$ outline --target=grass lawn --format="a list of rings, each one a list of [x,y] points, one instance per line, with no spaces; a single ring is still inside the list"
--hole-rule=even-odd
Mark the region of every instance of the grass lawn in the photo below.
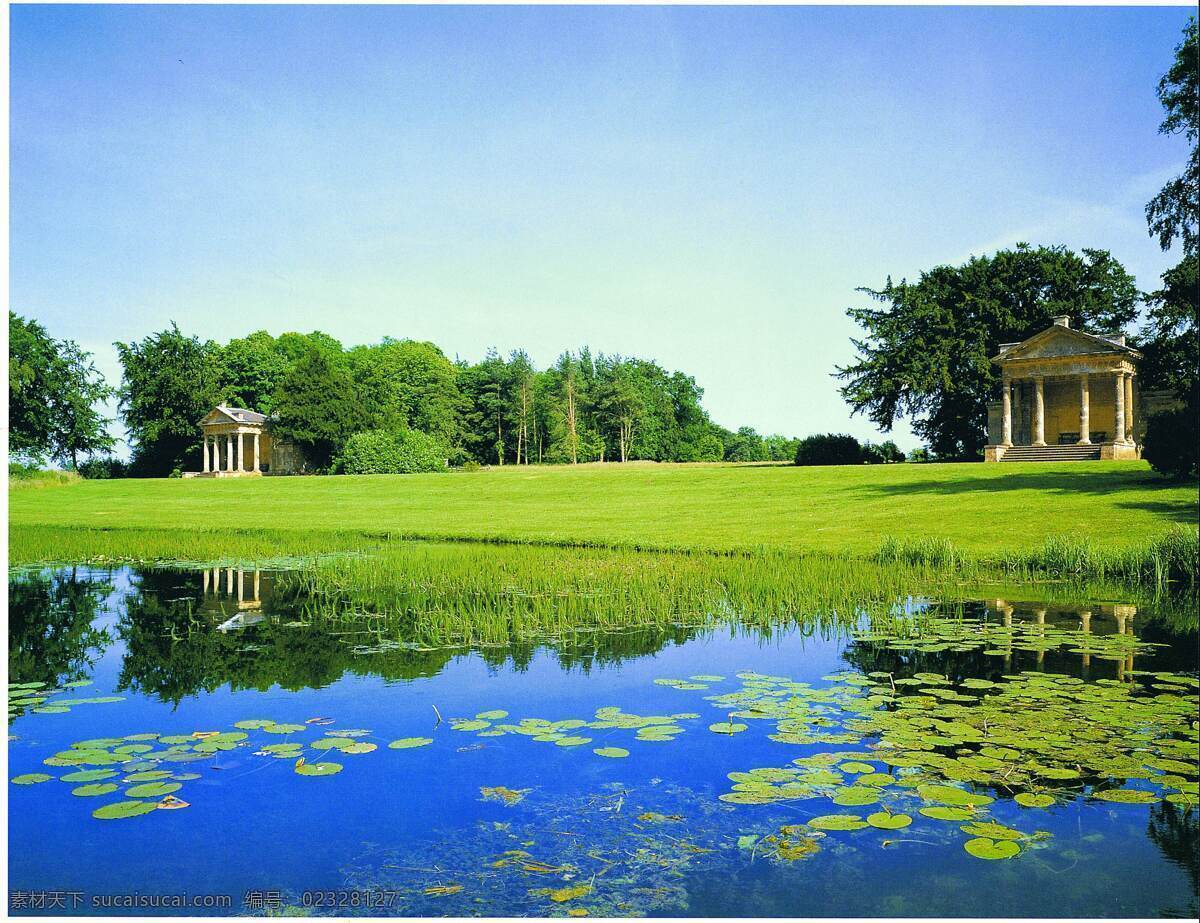
[[[43,489],[13,488],[10,493],[10,526],[207,530],[296,530],[309,546],[322,532],[357,531],[427,537],[479,538],[722,550],[764,547],[797,551],[875,553],[883,537],[946,537],[962,552],[982,556],[1036,549],[1051,535],[1090,539],[1100,549],[1121,550],[1153,541],[1178,524],[1197,524],[1197,485],[1167,484],[1141,462],[1092,462],[1064,464],[938,464],[804,468],[764,465],[665,465],[647,464],[496,468],[429,475],[289,478],[90,481]]]

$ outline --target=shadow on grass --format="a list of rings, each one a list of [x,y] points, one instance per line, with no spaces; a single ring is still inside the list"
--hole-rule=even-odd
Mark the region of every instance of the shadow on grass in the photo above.
[[[1119,471],[1099,472],[1082,467],[1073,470],[1037,471],[997,471],[992,477],[960,477],[902,481],[889,483],[864,483],[855,486],[861,491],[885,495],[928,493],[950,495],[1012,491],[1034,491],[1064,494],[1116,494],[1130,490],[1154,490],[1189,486],[1187,482],[1171,481],[1140,472],[1136,475]],[[1177,501],[1145,500],[1145,508],[1157,511],[1180,509],[1190,511],[1195,519],[1195,503],[1182,498]]]

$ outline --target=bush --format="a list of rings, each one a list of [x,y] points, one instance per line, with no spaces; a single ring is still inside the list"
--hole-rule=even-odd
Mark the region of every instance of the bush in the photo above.
[[[128,476],[128,469],[125,463],[112,457],[90,458],[79,464],[77,471],[84,478],[90,480],[123,478]]]
[[[893,441],[889,440],[879,444],[865,443],[862,448],[863,460],[870,464],[878,464],[899,463],[905,461],[905,455],[896,445]]]
[[[822,434],[806,437],[800,441],[795,456],[795,465],[839,465],[860,464],[864,459],[863,448],[855,437],[845,434]]]
[[[449,451],[438,438],[415,430],[406,430],[396,433],[378,430],[360,432],[350,437],[338,461],[338,467],[347,474],[391,474],[439,471],[446,467]]]
[[[1148,461],[1154,470],[1166,476],[1178,478],[1192,477],[1197,475],[1200,434],[1195,413],[1186,408],[1157,414],[1149,418],[1142,451],[1143,458]]]

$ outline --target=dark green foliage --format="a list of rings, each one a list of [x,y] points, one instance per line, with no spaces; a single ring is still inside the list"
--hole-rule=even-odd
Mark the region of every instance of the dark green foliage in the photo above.
[[[79,464],[77,469],[79,474],[86,479],[98,480],[128,477],[128,466],[123,462],[110,456],[91,458]]]
[[[9,448],[12,455],[30,458],[49,457],[76,468],[82,455],[108,451],[115,442],[107,431],[108,420],[95,409],[113,393],[94,366],[91,356],[71,340],[55,341],[37,321],[25,319],[9,311]]]
[[[768,456],[771,461],[794,461],[800,440],[796,438],[790,438],[777,434],[766,436],[764,441],[766,446]]]
[[[447,444],[457,440],[462,398],[458,384],[458,370],[433,343],[385,338],[380,344],[354,347],[346,355],[348,365],[364,407],[368,408],[373,426],[386,429],[405,427],[440,436]]]
[[[275,393],[292,360],[277,340],[265,331],[258,331],[243,338],[232,340],[221,349],[217,357],[217,372],[222,403],[228,406],[248,408],[268,415],[273,409]]]
[[[155,333],[138,342],[115,343],[123,369],[120,399],[121,415],[134,444],[132,472],[140,476],[167,476],[173,469],[199,470],[201,461],[198,423],[219,401],[217,361],[219,349],[216,343],[185,336],[173,322],[170,329]]]
[[[1049,326],[1055,315],[1071,315],[1073,327],[1100,334],[1116,334],[1136,317],[1139,294],[1129,273],[1105,251],[1087,249],[1080,255],[1061,247],[1037,247],[1021,244],[987,257],[974,257],[961,266],[940,266],[926,272],[914,283],[888,281],[882,290],[860,289],[885,306],[881,308],[850,308],[846,313],[868,332],[864,339],[853,341],[859,355],[857,361],[836,371],[844,384],[840,391],[856,413],[864,413],[885,432],[901,417],[911,418],[914,430],[937,456],[951,461],[980,459],[986,439],[987,402],[998,386],[998,370],[991,361],[1002,343],[1020,341]]]
[[[350,437],[340,457],[341,469],[347,474],[399,474],[440,471],[446,467],[449,450],[438,437],[415,430],[392,432],[373,430],[355,434]]]
[[[1143,457],[1157,471],[1166,476],[1180,478],[1197,476],[1200,457],[1200,431],[1195,412],[1187,407],[1159,414],[1149,418],[1143,444]]]
[[[1197,222],[1200,211],[1200,87],[1200,48],[1196,19],[1192,18],[1184,29],[1182,41],[1175,51],[1175,60],[1158,85],[1158,97],[1167,113],[1160,127],[1160,133],[1167,135],[1183,134],[1191,146],[1188,161],[1182,174],[1170,180],[1146,207],[1146,215],[1150,236],[1157,237],[1163,250],[1168,250],[1175,239],[1182,239],[1185,255],[1195,258],[1197,254],[1198,232]]]
[[[864,443],[862,447],[862,459],[869,464],[884,464],[905,462],[905,455],[891,439],[878,444]]]
[[[760,435],[752,427],[742,427],[732,435],[726,446],[725,456],[726,460],[736,462],[745,462],[766,461],[770,459],[770,455],[767,445]]]
[[[799,441],[795,457],[795,464],[803,466],[820,465],[841,465],[860,464],[863,460],[863,448],[853,436],[845,434],[820,434],[807,437]]]
[[[351,436],[366,426],[366,413],[356,396],[353,380],[339,356],[317,346],[310,346],[308,352],[299,358],[280,382],[275,399],[275,418],[273,428],[277,438],[294,442],[320,470],[326,469]]]

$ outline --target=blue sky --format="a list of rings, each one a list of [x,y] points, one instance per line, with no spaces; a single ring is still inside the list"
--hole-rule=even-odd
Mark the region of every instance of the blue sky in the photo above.
[[[111,341],[139,338],[175,319],[184,331],[223,340],[250,332],[323,329],[350,344],[391,336],[433,340],[453,357],[524,347],[541,367],[577,346],[648,357],[696,376],[715,421],[793,434],[835,430],[879,438],[870,422],[850,416],[829,373],[853,356],[845,307],[864,302],[854,289],[1023,241],[1109,248],[1148,289],[1172,261],[1146,234],[1143,205],[1187,156],[1183,142],[1156,134],[1162,114],[1154,92],[1188,16],[1188,8],[878,8],[118,7],[14,6],[11,21],[11,306],[90,349],[114,383],[120,374]],[[903,424],[893,434],[905,448],[916,444]]]

